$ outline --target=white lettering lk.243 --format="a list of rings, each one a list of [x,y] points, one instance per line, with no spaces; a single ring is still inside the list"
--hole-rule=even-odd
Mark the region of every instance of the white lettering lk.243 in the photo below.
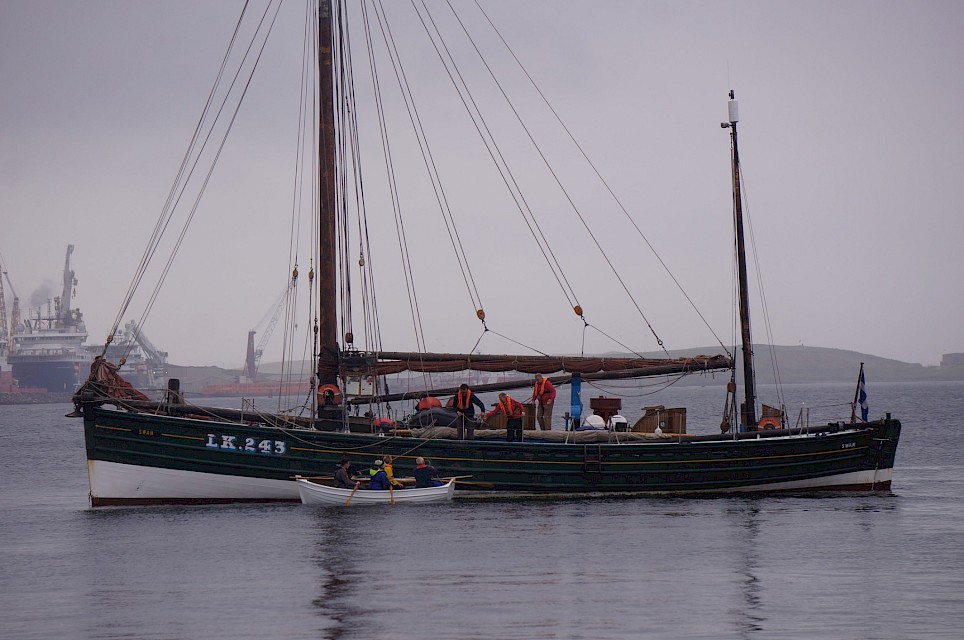
[[[287,449],[285,441],[267,439],[258,441],[257,439],[249,437],[244,439],[243,445],[239,440],[238,436],[228,435],[223,435],[208,433],[207,438],[206,447],[222,450],[253,453],[270,454],[281,455],[286,453]]]

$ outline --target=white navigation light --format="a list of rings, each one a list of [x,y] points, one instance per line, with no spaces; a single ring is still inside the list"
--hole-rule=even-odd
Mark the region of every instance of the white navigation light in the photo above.
[[[739,120],[738,101],[731,98],[728,102],[728,114],[730,124],[737,123]]]

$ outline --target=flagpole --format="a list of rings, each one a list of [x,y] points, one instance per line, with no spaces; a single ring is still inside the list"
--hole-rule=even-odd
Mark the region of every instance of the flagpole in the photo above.
[[[853,401],[851,405],[852,410],[851,415],[851,423],[856,423],[856,407],[858,402],[859,396],[860,391],[861,381],[863,377],[863,369],[865,363],[861,362]]]

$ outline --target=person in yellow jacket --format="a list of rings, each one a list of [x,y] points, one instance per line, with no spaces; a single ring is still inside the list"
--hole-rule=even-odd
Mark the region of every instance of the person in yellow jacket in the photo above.
[[[388,455],[384,459],[384,470],[390,483],[394,489],[401,489],[405,487],[402,484],[394,478],[393,469],[393,460],[392,456]]]

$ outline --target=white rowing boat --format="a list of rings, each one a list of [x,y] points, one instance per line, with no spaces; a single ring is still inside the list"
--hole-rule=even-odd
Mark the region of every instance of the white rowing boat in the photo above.
[[[401,490],[374,490],[357,488],[353,489],[339,488],[323,485],[304,478],[295,478],[302,504],[339,506],[406,503],[428,503],[449,501],[453,498],[456,478],[452,478],[445,484],[439,487],[417,488],[408,488]]]

